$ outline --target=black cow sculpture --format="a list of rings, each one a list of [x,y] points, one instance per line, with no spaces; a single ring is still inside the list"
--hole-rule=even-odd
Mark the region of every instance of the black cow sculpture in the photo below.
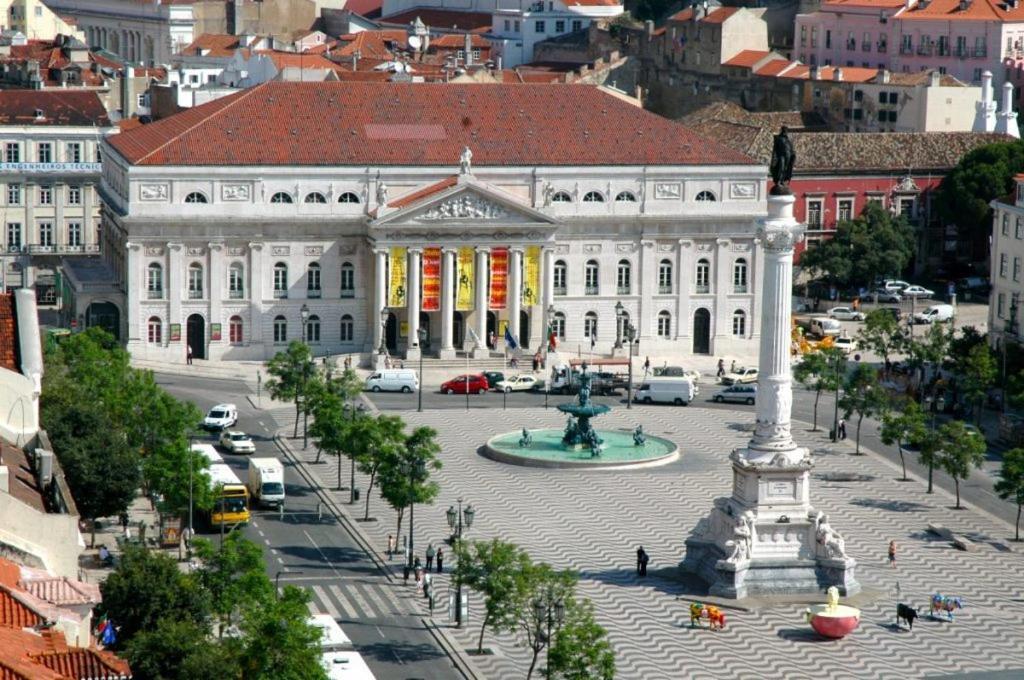
[[[901,628],[901,621],[905,621],[907,624],[910,630],[912,630],[914,621],[919,615],[916,609],[902,603],[898,603],[897,608],[897,627]]]

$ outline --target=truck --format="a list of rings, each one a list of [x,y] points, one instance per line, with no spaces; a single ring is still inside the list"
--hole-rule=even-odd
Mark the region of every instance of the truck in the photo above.
[[[579,389],[579,380],[583,363],[587,364],[591,379],[591,390],[594,395],[611,395],[616,394],[627,387],[627,379],[625,375],[607,369],[618,367],[628,367],[628,361],[624,359],[595,359],[591,360],[573,359],[568,364],[560,363],[552,366],[550,377],[546,385],[539,387],[555,394],[576,394]]]
[[[277,507],[283,504],[285,499],[284,472],[282,463],[277,458],[250,458],[248,469],[248,485],[249,493],[259,505]]]

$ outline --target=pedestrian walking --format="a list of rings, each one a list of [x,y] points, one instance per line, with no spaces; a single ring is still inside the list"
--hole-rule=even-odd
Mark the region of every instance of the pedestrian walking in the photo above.
[[[491,331],[488,336],[488,347],[492,349],[496,347],[496,337],[495,332]]]
[[[840,440],[844,440],[847,438],[846,423],[845,419],[840,419],[838,425],[838,437]]]
[[[123,532],[126,538],[129,536],[129,517],[126,511],[119,514],[119,520],[122,527]]]
[[[649,558],[646,552],[642,546],[639,546],[636,552],[637,556],[636,570],[638,576],[646,576],[646,568]]]
[[[433,565],[433,562],[436,552],[432,544],[428,544],[428,546],[425,552],[426,560],[426,571],[430,571]]]
[[[540,353],[538,352],[533,355],[532,364],[532,368],[533,372],[537,372],[539,370],[540,362]]]
[[[512,356],[510,362],[510,367],[513,369],[518,369],[518,360],[516,356]]]
[[[192,365],[193,361],[193,350],[190,344],[187,344],[187,365]]]
[[[729,371],[730,373],[734,373],[736,370],[736,363],[735,359],[731,361],[731,363]]]
[[[896,567],[896,540],[890,540],[888,547],[888,560],[889,564],[892,568]]]
[[[440,574],[443,572],[443,560],[444,558],[443,549],[439,548],[436,554],[436,572]]]
[[[397,547],[395,539],[393,535],[389,534],[387,540],[387,555],[389,559],[392,559]]]
[[[718,360],[716,377],[719,378],[723,377],[725,374],[725,367],[724,360],[725,359],[721,358]]]

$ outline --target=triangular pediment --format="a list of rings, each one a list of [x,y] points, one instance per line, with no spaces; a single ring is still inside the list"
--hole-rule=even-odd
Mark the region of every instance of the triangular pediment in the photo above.
[[[389,203],[387,208],[378,209],[376,218],[371,224],[375,226],[415,226],[472,225],[476,226],[539,225],[549,226],[556,224],[558,220],[534,208],[520,197],[476,180],[469,176],[460,176],[453,181],[443,181],[409,193]]]

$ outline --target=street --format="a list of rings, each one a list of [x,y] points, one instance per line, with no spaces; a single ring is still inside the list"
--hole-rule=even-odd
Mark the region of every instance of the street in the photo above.
[[[318,495],[275,444],[274,435],[283,424],[276,421],[270,410],[255,410],[244,396],[250,390],[240,382],[166,375],[158,375],[158,382],[177,398],[193,402],[202,412],[220,402],[236,403],[239,413],[237,428],[253,437],[257,456],[278,457],[284,462],[287,499],[283,516],[276,510],[253,510],[253,521],[244,529],[246,537],[263,547],[268,575],[282,585],[289,584],[306,588],[311,594],[311,611],[331,614],[338,621],[379,680],[409,680],[413,678],[448,680],[460,675],[417,616],[410,600],[413,587],[390,581],[356,538],[328,511],[321,505],[322,517],[318,522]],[[247,475],[247,457],[220,452],[244,482]],[[203,442],[214,444],[216,437],[211,435]],[[262,405],[271,406],[269,398]],[[216,542],[217,535],[207,536]]]

